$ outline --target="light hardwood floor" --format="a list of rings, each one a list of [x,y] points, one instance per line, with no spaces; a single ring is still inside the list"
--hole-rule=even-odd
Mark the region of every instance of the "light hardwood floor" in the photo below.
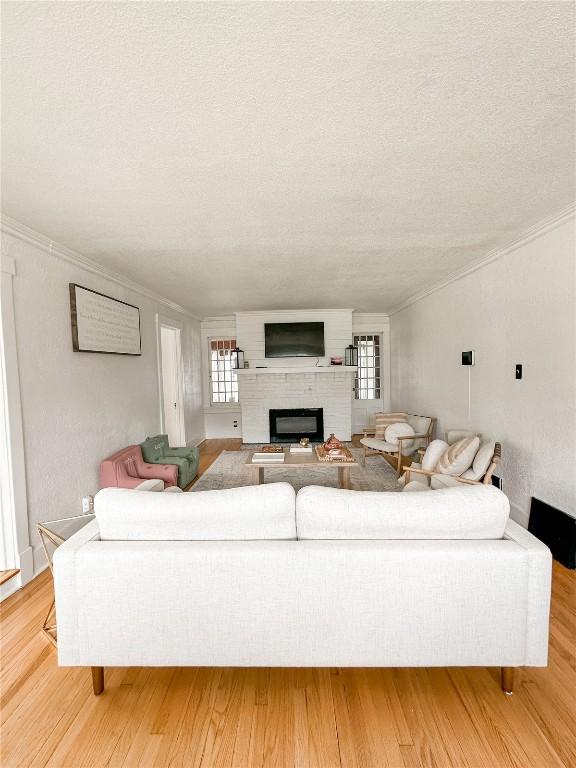
[[[93,697],[89,669],[58,669],[55,649],[39,630],[53,593],[48,571],[2,604],[1,736],[0,757],[2,768],[21,766],[50,766],[54,768],[176,766],[211,768],[271,766],[407,768],[539,768],[576,766],[576,651],[576,573],[554,564],[550,662],[548,669],[528,669],[517,672],[516,693],[510,698],[501,693],[496,669],[132,669],[107,669],[105,694]],[[238,449],[240,441],[208,441],[202,446],[201,471],[205,470],[222,449]]]

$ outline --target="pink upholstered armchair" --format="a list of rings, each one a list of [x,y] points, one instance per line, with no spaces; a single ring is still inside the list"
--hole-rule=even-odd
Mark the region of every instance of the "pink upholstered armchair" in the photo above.
[[[109,487],[136,488],[144,479],[159,479],[164,481],[165,487],[177,486],[178,466],[168,464],[149,464],[143,461],[140,445],[131,445],[121,450],[102,461],[100,467],[100,488]]]

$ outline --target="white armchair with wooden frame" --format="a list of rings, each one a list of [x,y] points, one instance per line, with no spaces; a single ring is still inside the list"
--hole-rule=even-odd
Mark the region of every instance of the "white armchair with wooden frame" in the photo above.
[[[432,437],[436,419],[432,417],[401,413],[395,414],[380,414],[376,413],[376,425],[364,428],[364,436],[360,441],[364,448],[364,459],[370,456],[382,455],[390,459],[396,469],[398,476],[401,472],[403,464],[416,449],[427,447]],[[400,424],[404,422],[412,428],[406,430],[407,434],[397,436],[397,443],[388,442],[385,438],[386,427],[392,424]]]
[[[419,479],[424,488],[432,490],[456,486],[460,484],[469,485],[491,484],[493,474],[501,460],[502,449],[500,442],[493,442],[493,451],[485,471],[481,476],[473,479],[465,474],[472,474],[472,471],[460,476],[442,474],[433,470],[424,469],[420,466],[404,466],[405,490],[412,480]],[[463,436],[475,433],[459,431],[447,432],[446,442],[450,445]],[[488,445],[489,440],[483,444]]]

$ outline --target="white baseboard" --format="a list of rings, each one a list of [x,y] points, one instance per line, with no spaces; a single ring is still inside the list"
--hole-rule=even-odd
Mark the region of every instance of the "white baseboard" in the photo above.
[[[205,440],[205,436],[197,436],[187,441],[187,447],[197,447]]]
[[[20,575],[19,574],[11,579],[0,586],[0,602],[4,601],[7,598],[19,590],[22,586]]]
[[[43,549],[39,544],[34,550],[30,546],[20,555],[20,572],[6,583],[0,586],[0,603],[25,586],[43,572],[48,566]]]
[[[48,567],[48,565],[43,547],[42,547],[41,543],[34,548],[33,553],[33,578],[35,577],[44,570]]]
[[[523,510],[514,503],[510,502],[510,517],[517,523],[526,529],[528,528],[529,518],[529,513]]]
[[[21,585],[25,585],[34,578],[35,574],[34,554],[32,547],[28,546],[25,550],[19,553],[19,557],[20,581]]]

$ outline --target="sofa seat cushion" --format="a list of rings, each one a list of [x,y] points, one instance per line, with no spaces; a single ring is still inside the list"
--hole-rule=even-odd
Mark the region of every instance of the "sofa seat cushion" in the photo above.
[[[374,450],[383,451],[389,453],[397,453],[398,449],[398,445],[386,442],[385,440],[381,440],[374,438],[367,437],[360,440],[360,443],[365,446]]]
[[[295,511],[295,492],[291,485],[284,482],[260,485],[193,493],[148,493],[116,488],[106,488],[96,494],[94,505],[102,540],[279,540],[296,540]]]
[[[509,514],[508,498],[494,486],[469,486],[460,484],[457,488],[450,488],[431,493],[409,493],[352,491],[314,486],[305,487],[298,492],[296,503],[297,534],[300,539],[498,539],[502,537]]]

